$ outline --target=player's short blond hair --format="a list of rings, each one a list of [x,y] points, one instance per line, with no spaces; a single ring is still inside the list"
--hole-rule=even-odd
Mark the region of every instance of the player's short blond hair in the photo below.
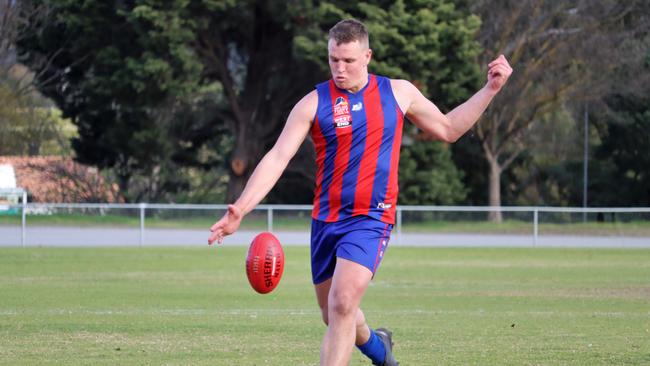
[[[335,41],[338,45],[358,41],[362,45],[369,48],[369,36],[365,25],[361,22],[355,19],[347,19],[339,22],[329,30],[329,39]]]

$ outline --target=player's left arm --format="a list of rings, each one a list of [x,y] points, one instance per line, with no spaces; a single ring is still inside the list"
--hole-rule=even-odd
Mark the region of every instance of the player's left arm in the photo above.
[[[476,122],[492,100],[505,84],[513,70],[504,56],[500,56],[488,65],[487,84],[465,102],[446,114],[444,114],[411,83],[404,80],[393,80],[392,83],[398,103],[407,116],[427,137],[448,142],[454,142],[469,130]]]

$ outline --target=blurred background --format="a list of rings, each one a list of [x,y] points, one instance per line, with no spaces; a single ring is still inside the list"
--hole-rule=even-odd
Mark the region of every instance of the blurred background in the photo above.
[[[214,0],[54,1],[0,0],[0,165],[14,172],[16,187],[26,189],[29,202],[108,203],[226,203],[236,199],[257,162],[274,143],[293,104],[319,82],[329,78],[326,43],[328,29],[341,19],[353,17],[365,22],[370,32],[374,58],[369,71],[412,81],[445,112],[462,102],[485,84],[486,63],[503,52],[515,70],[508,84],[471,132],[454,144],[420,142],[418,131],[410,124],[404,137],[400,167],[400,203],[406,205],[449,205],[615,207],[650,206],[650,36],[650,1],[579,0],[469,1],[461,0],[399,1],[218,1]],[[274,204],[311,204],[314,181],[314,154],[311,141],[306,141],[265,203]],[[503,220],[500,211],[490,219]]]

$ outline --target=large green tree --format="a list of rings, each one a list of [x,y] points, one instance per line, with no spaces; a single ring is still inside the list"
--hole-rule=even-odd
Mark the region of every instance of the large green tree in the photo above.
[[[448,145],[421,141],[416,141],[404,147],[400,162],[400,190],[399,203],[409,205],[450,205],[457,204],[465,199],[467,191],[462,182],[462,172],[454,164],[451,158],[451,150]]]
[[[157,199],[163,192],[183,189],[179,168],[189,165],[210,165],[214,163],[212,154],[200,154],[209,141],[216,146],[214,136],[219,130],[214,113],[206,113],[216,108],[208,100],[220,94],[219,87],[199,82],[202,69],[191,47],[193,22],[182,17],[186,2],[144,2],[69,1],[50,1],[47,17],[33,19],[21,29],[22,36],[18,43],[20,58],[36,72],[39,90],[54,101],[77,126],[80,136],[72,141],[76,156],[80,162],[112,169],[127,200]],[[34,2],[33,7],[41,6],[41,2]]]
[[[218,164],[224,148],[228,149],[230,175],[227,199],[231,200],[239,194],[257,162],[275,140],[292,105],[316,83],[328,77],[326,41],[327,29],[343,18],[353,17],[363,20],[369,26],[374,57],[371,71],[411,80],[445,110],[469,95],[477,86],[478,70],[475,61],[479,48],[473,37],[479,26],[479,19],[456,9],[450,0],[412,1],[404,0],[355,3],[344,1],[196,1],[172,0],[99,1],[53,0],[49,17],[42,31],[34,32],[20,46],[23,59],[49,82],[41,87],[79,127],[80,137],[73,143],[80,161],[117,170],[123,190],[129,189],[134,174],[160,176],[165,170],[170,180],[175,177],[175,168],[185,165],[209,166]],[[307,142],[290,165],[284,179],[291,182],[291,197],[306,200],[313,184],[313,150]],[[271,197],[288,197],[280,191],[290,185],[281,183]],[[229,135],[230,145],[215,137]]]

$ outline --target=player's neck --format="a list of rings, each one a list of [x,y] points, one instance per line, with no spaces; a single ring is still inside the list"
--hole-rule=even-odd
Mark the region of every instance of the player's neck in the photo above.
[[[368,73],[366,72],[353,87],[346,89],[348,92],[352,93],[356,93],[363,89],[369,82],[369,80]]]

